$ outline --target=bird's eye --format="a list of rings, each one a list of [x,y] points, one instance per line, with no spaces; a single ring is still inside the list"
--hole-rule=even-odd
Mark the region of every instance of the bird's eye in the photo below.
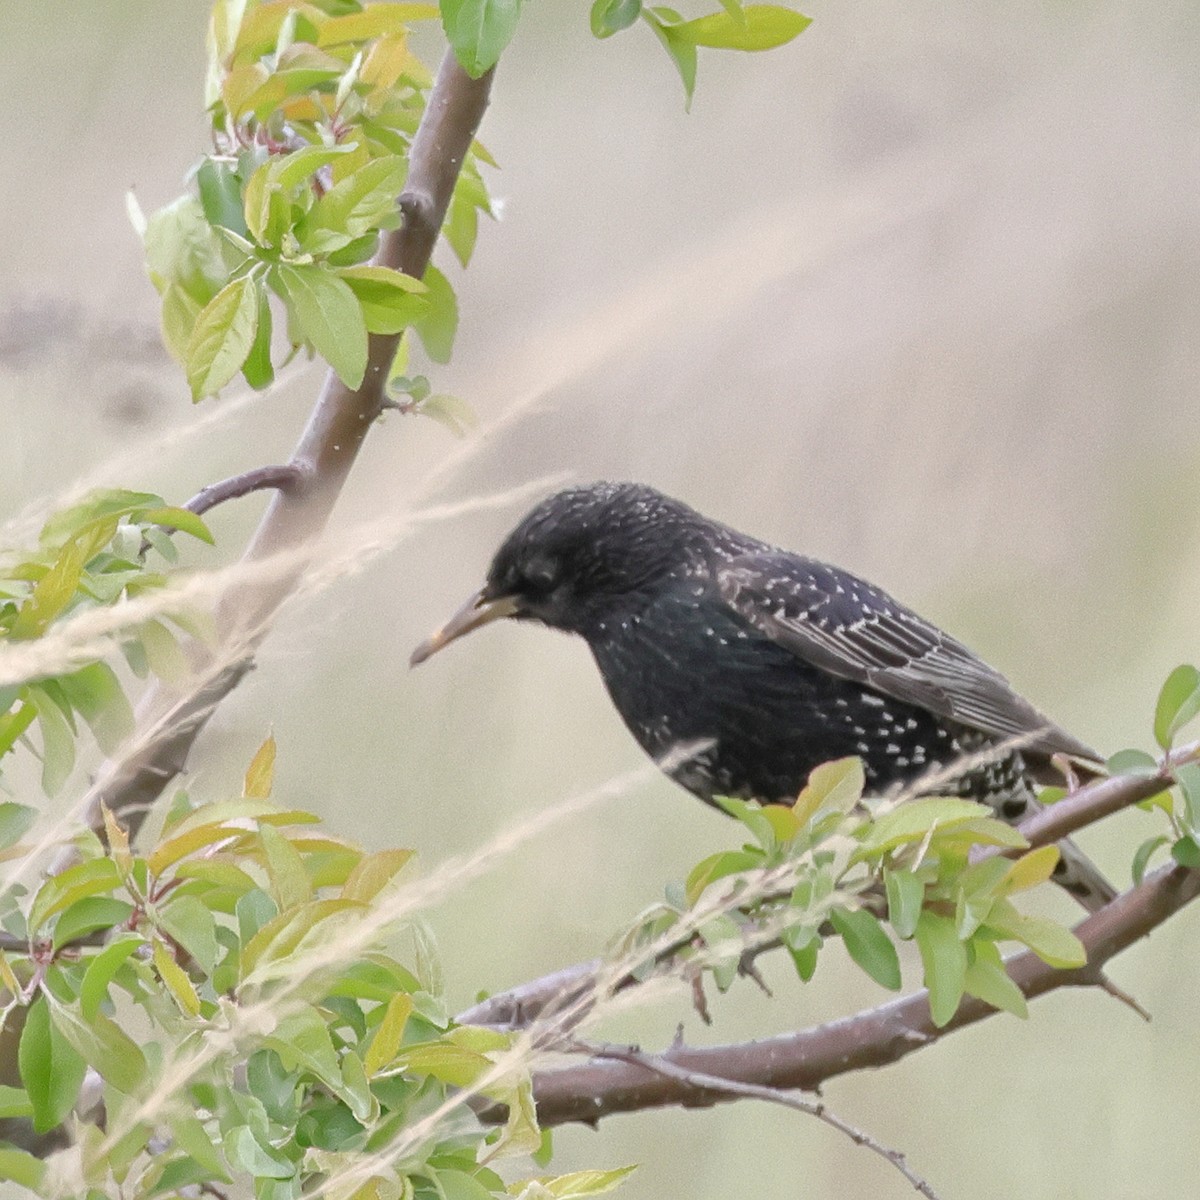
[[[554,559],[547,556],[538,556],[529,560],[523,571],[525,582],[537,591],[550,591],[557,584],[559,576],[559,563]]]

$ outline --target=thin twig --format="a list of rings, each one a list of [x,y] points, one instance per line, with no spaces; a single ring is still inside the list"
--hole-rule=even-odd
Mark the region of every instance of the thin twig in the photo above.
[[[796,1091],[743,1082],[689,1069],[672,1062],[667,1055],[647,1054],[633,1047],[603,1046],[587,1048],[593,1058],[620,1061],[678,1082],[702,1097],[717,1093],[730,1098],[753,1098],[787,1107],[814,1117],[849,1137],[851,1141],[877,1154],[903,1175],[914,1188],[929,1200],[938,1200],[937,1194],[929,1183],[909,1166],[903,1152],[887,1146],[872,1135],[837,1115],[820,1099],[810,1099]]]
[[[294,463],[264,466],[252,469],[205,487],[187,502],[183,507],[200,516],[218,505],[233,499],[240,498],[255,491],[268,489],[285,490],[295,487],[304,477],[300,468]]]

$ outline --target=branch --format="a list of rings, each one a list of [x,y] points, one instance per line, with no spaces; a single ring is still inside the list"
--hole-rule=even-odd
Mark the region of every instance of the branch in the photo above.
[[[1044,845],[1161,792],[1172,785],[1174,768],[1194,759],[1200,751],[1200,742],[1169,754],[1158,772],[1149,776],[1121,776],[1097,780],[1020,824],[1019,828],[1031,846]],[[505,1029],[525,1029],[552,1007],[559,1009],[571,1006],[577,1009],[587,998],[604,963],[595,958],[527,982],[479,1002],[456,1016],[458,1023],[490,1026]],[[630,975],[615,984],[615,992],[635,985],[639,981]],[[979,857],[983,858],[1001,852],[1000,848],[988,848]],[[768,943],[761,948],[770,949],[778,943]]]
[[[957,1030],[994,1015],[997,1010],[974,998],[965,998],[954,1018],[942,1029],[933,1024],[924,990],[878,1007],[816,1027],[755,1042],[702,1048],[673,1047],[661,1057],[686,1072],[772,1088],[813,1090],[838,1074],[891,1064]],[[1089,955],[1086,966],[1073,969],[1052,968],[1027,950],[1007,961],[1008,972],[1025,996],[1031,999],[1064,986],[1102,985],[1104,964],[1200,895],[1200,873],[1176,866],[1161,869],[1074,928]],[[726,1088],[696,1088],[636,1064],[595,1061],[585,1065],[539,1073],[534,1076],[534,1094],[541,1125],[548,1127],[573,1121],[593,1123],[608,1115],[664,1106],[708,1106],[731,1099]],[[494,1105],[480,1114],[487,1121],[504,1120],[503,1110]]]
[[[205,487],[183,506],[198,516],[229,500],[239,498],[258,490],[273,489],[284,491],[298,485],[303,477],[300,468],[293,463],[259,467]]]
[[[286,466],[261,470],[280,473],[273,483],[254,483],[279,488],[244,554],[243,562],[256,563],[310,546],[324,528],[371,425],[383,409],[387,376],[400,335],[371,335],[365,379],[357,390],[349,390],[330,370],[299,443]],[[198,691],[181,697],[160,684],[152,687],[139,707],[139,726],[165,729],[165,736],[151,738],[122,761],[105,765],[89,795],[89,819],[95,823],[101,799],[135,832],[147,807],[183,767],[193,742],[215,708],[247,672],[249,655],[265,635],[275,613],[291,592],[304,565],[299,555],[295,566],[264,583],[247,584],[233,592],[221,607],[217,620],[229,645],[247,644],[235,664],[220,670]],[[493,73],[472,80],[447,50],[411,147],[408,182],[398,203],[405,217],[402,228],[385,236],[375,261],[419,278],[423,277],[450,201],[459,170],[487,107]],[[215,487],[235,488],[236,480]],[[244,482],[256,474],[237,477]]]
[[[595,1053],[596,1059],[623,1061],[677,1082],[695,1092],[721,1092],[731,1099],[750,1098],[778,1104],[815,1117],[884,1159],[907,1179],[915,1189],[929,1200],[938,1200],[937,1194],[926,1180],[910,1168],[903,1153],[882,1143],[865,1131],[851,1124],[828,1108],[822,1100],[810,1100],[794,1091],[735,1081],[686,1069],[660,1055],[646,1054],[633,1048],[605,1047]]]

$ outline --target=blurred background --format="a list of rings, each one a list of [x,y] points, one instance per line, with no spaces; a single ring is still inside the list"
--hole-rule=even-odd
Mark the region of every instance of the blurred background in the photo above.
[[[454,274],[463,318],[453,365],[429,371],[435,387],[464,397],[487,425],[521,409],[450,471],[432,498],[448,502],[553,475],[643,479],[738,527],[866,574],[974,646],[1049,714],[1105,752],[1148,743],[1156,688],[1175,664],[1200,659],[1200,434],[1195,395],[1200,294],[1200,8],[1191,0],[1006,4],[917,0],[808,5],[815,24],[791,46],[762,56],[704,53],[690,115],[672,68],[646,29],[594,43],[580,2],[531,6],[499,73],[482,137],[504,169],[491,179],[503,220],[483,228],[472,268]],[[321,379],[313,366],[265,398],[193,406],[157,338],[157,307],[124,206],[130,187],[147,212],[173,198],[205,142],[201,102],[206,3],[94,0],[89,5],[3,5],[0,69],[11,102],[0,258],[0,520],[87,477],[185,499],[208,482],[288,455]],[[493,628],[409,674],[408,652],[470,592],[525,503],[425,527],[284,614],[251,679],[222,707],[192,758],[192,791],[214,797],[232,787],[270,725],[280,743],[277,794],[370,845],[416,845],[426,869],[641,764],[581,644],[531,628]],[[885,1070],[831,1082],[830,1106],[910,1157],[944,1197],[1131,1197],[1192,1192],[1200,1159],[1195,1099],[1200,1047],[1194,1015],[1200,912],[1189,910],[1116,962],[1113,976],[1155,1014],[1149,1026],[1105,996],[1061,991],[1037,1003],[1027,1023],[1003,1015]],[[737,843],[736,830],[664,780],[646,780],[628,794],[552,826],[431,912],[454,1006],[593,954],[703,854]],[[556,1169],[641,1162],[628,1200],[902,1196],[908,1187],[879,1160],[797,1113],[744,1102],[715,1111],[649,1113],[557,1133]],[[733,1041],[809,1024],[886,998],[834,950],[807,989],[774,964],[772,1001],[744,983],[716,1002],[706,1031],[680,995],[612,1021],[608,1036],[659,1048],[682,1019],[689,1041]],[[429,474],[462,449],[435,423],[389,417],[372,435],[330,536],[351,547],[362,521],[403,514]],[[1080,839],[1120,884],[1153,818],[1133,811]],[[263,506],[253,498],[213,513],[217,563],[237,556]]]

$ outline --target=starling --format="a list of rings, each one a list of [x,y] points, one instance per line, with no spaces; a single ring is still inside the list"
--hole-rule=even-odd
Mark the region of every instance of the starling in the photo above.
[[[1017,824],[1038,809],[1032,782],[1053,777],[1051,755],[1097,765],[1097,753],[1047,719],[969,649],[876,587],[843,570],[744,535],[645,485],[605,482],[564,490],[540,502],[515,528],[495,554],[484,586],[411,656],[414,666],[465,633],[503,617],[535,621],[585,638],[619,714],[647,754],[660,759],[682,743],[706,742],[708,746],[670,770],[675,781],[708,803],[720,795],[790,803],[816,765],[844,756],[859,755],[873,795],[904,787],[959,795],[989,804],[1003,820]],[[1116,891],[1076,846],[1063,840],[1055,880],[1092,911],[1112,899]],[[974,755],[976,760],[954,777],[955,765]]]

